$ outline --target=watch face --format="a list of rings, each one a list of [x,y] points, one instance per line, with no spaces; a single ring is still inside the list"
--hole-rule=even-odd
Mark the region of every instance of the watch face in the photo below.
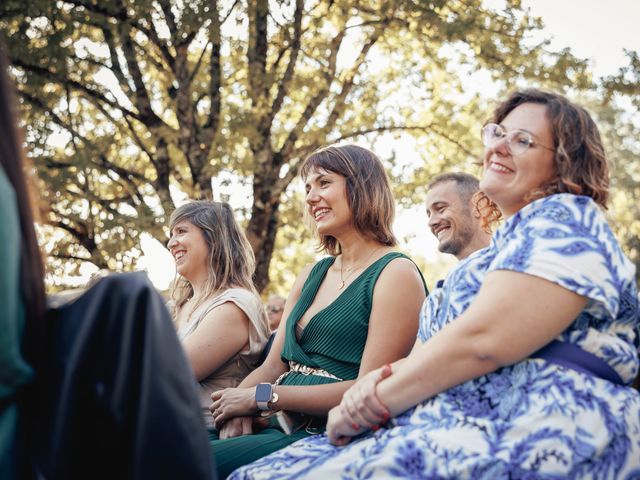
[[[270,384],[263,384],[265,383],[256,385],[256,393],[255,398],[256,402],[269,402],[271,399],[271,394],[272,388]]]

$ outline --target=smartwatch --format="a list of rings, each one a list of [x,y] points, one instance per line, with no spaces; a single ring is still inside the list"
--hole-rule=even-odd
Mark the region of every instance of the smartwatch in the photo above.
[[[273,405],[269,405],[278,402],[278,395],[273,390],[273,385],[266,383],[260,383],[256,385],[255,399],[258,409],[263,411],[267,410],[271,410]]]

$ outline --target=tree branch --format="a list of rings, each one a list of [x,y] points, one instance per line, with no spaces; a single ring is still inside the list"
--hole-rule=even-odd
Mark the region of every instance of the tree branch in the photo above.
[[[211,42],[209,42],[211,41],[207,42],[203,48],[201,53],[198,58],[197,62],[189,76],[188,80],[188,84],[191,85],[195,77],[201,66],[203,59],[208,48]]]
[[[135,25],[135,27],[144,33],[151,42],[151,43],[157,47],[165,61],[170,70],[173,72],[175,71],[175,59],[166,43],[161,40],[154,26],[153,28],[145,28],[139,25]]]
[[[173,58],[167,46],[158,36],[154,29],[146,27],[139,22],[127,16],[126,8],[120,2],[121,8],[117,10],[108,9],[105,5],[112,5],[107,2],[94,3],[81,0],[63,0],[64,2],[78,7],[82,7],[89,12],[104,16],[116,20],[118,24],[128,21],[132,27],[142,32],[160,51],[171,70],[173,67]]]
[[[425,125],[386,125],[355,130],[331,139],[326,142],[333,144],[355,137],[372,133],[380,133],[396,131],[415,131],[429,133],[433,133],[453,144],[466,154],[472,157],[476,155],[474,152],[454,138],[445,133],[433,124],[427,124]],[[283,191],[295,178],[298,174],[299,168],[304,158],[309,154],[322,146],[317,143],[310,143],[301,148],[297,149],[291,153],[291,159],[289,163],[289,169],[284,177],[279,179],[274,189],[274,193],[278,194]]]
[[[100,154],[98,158],[100,159],[99,165],[106,169],[114,172],[120,177],[129,181],[134,178],[143,182],[147,183],[148,179],[143,175],[125,168],[116,165],[107,159],[107,158],[104,154]]]
[[[413,131],[429,133],[433,133],[439,136],[458,147],[461,151],[470,156],[475,156],[476,154],[467,147],[454,138],[442,131],[434,124],[428,124],[424,125],[389,125],[367,128],[353,131],[330,140],[330,143],[337,143],[354,137],[371,133],[378,133],[396,131]]]
[[[109,50],[111,65],[111,70],[120,83],[121,88],[129,97],[132,104],[134,103],[131,98],[131,89],[127,79],[123,72],[121,64],[118,55],[113,34],[110,28],[106,26],[102,28],[103,36]]]
[[[221,24],[219,18],[219,13],[217,0],[210,0],[212,20],[209,28],[210,32],[211,51],[210,60],[210,109],[208,118],[204,128],[210,131],[205,143],[210,145],[211,141],[218,129],[221,109],[221,94],[222,78],[221,55]]]
[[[100,92],[94,89],[88,87],[77,81],[67,78],[62,77],[58,74],[51,71],[43,67],[28,64],[20,59],[13,57],[10,62],[15,66],[31,72],[48,80],[53,80],[63,87],[70,87],[83,93],[93,104],[104,103],[122,112],[123,114],[142,121],[141,115],[128,109],[117,102],[109,99]]]
[[[37,106],[43,110],[49,113],[55,123],[72,134],[72,138],[79,138],[83,143],[96,152],[100,151],[92,142],[82,135],[71,125],[65,121],[39,99],[20,89],[20,93],[26,101]],[[136,172],[118,166],[109,161],[103,153],[98,153],[99,162],[93,162],[96,166],[100,166],[108,170],[112,170],[122,178],[129,181],[137,190],[137,186],[131,182],[131,177],[146,183],[150,181],[145,176]],[[67,168],[76,165],[48,160],[46,165],[53,167]]]
[[[293,28],[293,32],[291,44],[291,51],[289,60],[287,67],[278,87],[278,91],[275,99],[272,105],[271,112],[267,120],[269,130],[274,117],[280,110],[283,101],[288,92],[290,82],[293,76],[297,59],[301,45],[301,32],[302,16],[304,7],[303,0],[296,0],[296,9],[294,15]]]
[[[222,17],[220,21],[220,25],[223,25],[227,20],[230,16],[233,11],[238,4],[239,2],[239,0],[234,0],[234,2],[231,6],[228,12]],[[217,8],[216,6],[216,10],[217,12]]]
[[[136,131],[134,126],[128,118],[124,117],[127,127],[133,138],[136,144],[141,150],[141,151],[145,153],[151,164],[155,166],[155,160],[140,137]]]
[[[64,230],[70,234],[79,241],[81,245],[85,248],[91,253],[96,249],[96,245],[94,241],[89,237],[87,225],[81,224],[76,227],[69,225],[65,223],[60,219],[56,219],[49,222],[50,225]],[[53,212],[57,215],[59,213]]]
[[[70,260],[76,260],[80,261],[93,263],[93,260],[90,256],[89,258],[81,257],[72,254],[68,254],[62,253],[57,250],[47,254],[50,256],[56,258]]]
[[[126,7],[125,9],[121,3],[117,10],[112,10],[113,3],[109,2],[89,2],[81,0],[63,0],[63,2],[78,7],[82,7],[88,11],[121,21],[127,21],[127,16]]]
[[[327,68],[323,73],[324,79],[324,83],[310,100],[298,121],[285,140],[279,152],[282,158],[289,158],[297,140],[320,104],[326,97],[335,78],[337,59],[337,54],[346,32],[343,28],[334,38],[331,43],[330,50],[330,55]]]
[[[134,46],[130,34],[130,27],[126,22],[120,25],[120,39],[128,70],[134,83],[135,91],[135,105],[141,116],[140,121],[151,128],[159,126],[164,122],[156,115],[152,108],[151,103],[136,56]]]
[[[268,0],[253,0],[249,2],[249,40],[247,52],[248,62],[248,72],[250,91],[250,97],[253,105],[259,113],[260,116],[266,113],[261,111],[265,106],[265,102],[268,97],[268,87],[266,77],[266,66],[268,42],[267,37]]]
[[[355,62],[345,76],[340,93],[337,96],[332,110],[327,120],[325,130],[326,131],[334,126],[338,118],[342,115],[345,105],[345,101],[348,95],[353,88],[354,80],[361,67],[364,63],[370,50],[380,37],[389,21],[380,23],[364,44]]]
[[[39,98],[33,95],[22,88],[18,87],[18,92],[23,99],[29,103],[37,107],[43,111],[48,113],[51,117],[54,123],[66,130],[74,136],[79,138],[83,138],[80,133],[75,130],[72,125],[65,121],[51,108],[47,105]]]
[[[175,47],[178,30],[175,18],[171,9],[171,5],[169,1],[163,0],[159,0],[158,3],[160,6],[164,15],[169,31],[173,41]]]

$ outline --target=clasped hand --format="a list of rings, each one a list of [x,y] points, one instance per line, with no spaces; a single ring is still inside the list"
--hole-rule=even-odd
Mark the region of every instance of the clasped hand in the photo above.
[[[331,444],[341,446],[347,444],[353,437],[362,433],[367,430],[377,430],[381,424],[386,423],[390,415],[389,409],[381,402],[376,393],[376,387],[381,380],[391,375],[392,369],[388,364],[378,369],[370,372],[359,380],[344,393],[341,403],[329,411],[326,433]]]
[[[257,407],[255,399],[255,386],[248,388],[228,388],[214,392],[211,396],[212,403],[209,408],[213,417],[216,429],[220,430],[221,427],[226,421],[236,417],[241,417],[250,416],[257,412]]]

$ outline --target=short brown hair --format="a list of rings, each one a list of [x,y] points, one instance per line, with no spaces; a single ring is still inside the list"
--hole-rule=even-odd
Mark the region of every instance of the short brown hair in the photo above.
[[[346,178],[347,201],[351,212],[356,230],[365,236],[388,246],[395,246],[398,242],[392,231],[392,226],[395,214],[395,201],[390,187],[388,178],[381,161],[374,153],[364,148],[353,145],[330,146],[316,151],[306,158],[301,168],[300,175],[305,180],[312,170],[324,170],[336,173]],[[331,255],[336,255],[342,252],[340,246],[335,237],[320,234],[320,248]]]
[[[479,190],[479,180],[473,175],[461,172],[447,172],[440,174],[431,179],[427,186],[427,191],[442,183],[453,182],[456,184],[456,188],[458,195],[464,202],[468,203]]]

